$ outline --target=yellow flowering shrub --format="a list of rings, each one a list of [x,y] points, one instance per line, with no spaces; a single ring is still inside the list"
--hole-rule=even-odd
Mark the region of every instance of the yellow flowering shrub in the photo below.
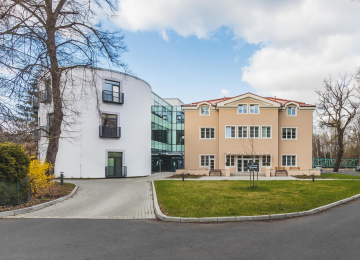
[[[29,176],[30,185],[31,189],[31,193],[36,196],[41,194],[41,193],[45,192],[54,185],[53,179],[55,175],[47,175],[47,172],[52,170],[53,166],[49,163],[46,161],[41,161],[38,159],[32,159],[30,163]]]

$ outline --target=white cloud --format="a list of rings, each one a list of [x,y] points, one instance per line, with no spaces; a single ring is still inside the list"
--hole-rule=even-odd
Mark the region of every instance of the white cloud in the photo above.
[[[224,26],[232,29],[237,44],[233,48],[238,51],[244,42],[256,44],[260,44],[260,49],[253,54],[249,61],[249,65],[243,68],[243,75],[242,80],[247,82],[256,89],[259,94],[271,95],[309,102],[313,102],[317,99],[312,89],[320,87],[323,79],[327,77],[329,73],[336,75],[355,70],[360,64],[360,58],[358,54],[360,47],[360,31],[357,27],[360,23],[360,3],[356,1],[345,0],[275,0],[271,1],[265,0],[207,0],[121,0],[120,5],[120,10],[117,22],[124,29],[134,31],[159,30],[167,39],[166,30],[172,30],[183,36],[195,35],[200,38],[208,38],[216,30]]]
[[[225,89],[221,89],[221,96],[224,97],[229,97],[229,90]]]
[[[162,30],[160,33],[160,34],[164,40],[168,42],[169,40],[169,38],[165,30]]]

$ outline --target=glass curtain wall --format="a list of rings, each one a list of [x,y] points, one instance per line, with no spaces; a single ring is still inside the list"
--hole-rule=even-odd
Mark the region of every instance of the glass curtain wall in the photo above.
[[[176,169],[180,169],[184,167],[184,161],[183,157],[184,153],[184,112],[180,106],[172,106],[160,97],[154,93],[152,93],[151,107],[152,111],[151,117],[152,125],[152,138],[151,142],[152,152],[152,172],[167,171],[175,171]]]

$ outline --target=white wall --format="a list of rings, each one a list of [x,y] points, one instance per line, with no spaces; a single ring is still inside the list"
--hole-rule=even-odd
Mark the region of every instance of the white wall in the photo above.
[[[62,171],[69,178],[105,178],[106,154],[106,150],[119,151],[124,151],[123,166],[127,166],[127,177],[151,175],[151,88],[147,83],[134,77],[124,75],[113,71],[103,70],[97,70],[96,85],[98,92],[100,104],[100,111],[119,113],[121,132],[121,136],[119,139],[115,138],[105,138],[99,137],[100,116],[96,106],[96,96],[93,91],[83,86],[77,86],[76,96],[78,100],[68,105],[80,111],[81,115],[70,120],[75,122],[67,127],[65,123],[62,128],[62,132],[59,144],[59,149],[55,165],[55,175],[58,176]],[[105,78],[120,82],[121,86],[121,90],[124,94],[124,104],[118,104],[102,102],[101,94],[103,87],[103,82]],[[39,115],[42,121],[40,125],[46,125],[46,114],[52,110],[48,105],[40,104]],[[46,155],[46,138],[41,138],[39,145],[40,158],[44,159]],[[88,71],[85,77],[88,78],[91,76]]]

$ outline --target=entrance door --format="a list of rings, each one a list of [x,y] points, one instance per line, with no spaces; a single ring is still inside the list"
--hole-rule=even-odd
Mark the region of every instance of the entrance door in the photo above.
[[[122,170],[122,152],[110,152],[109,151],[108,156],[107,176],[108,177],[118,177],[123,175]]]
[[[250,159],[243,159],[241,158],[237,160],[237,172],[248,172],[248,166],[247,168],[249,160]]]

